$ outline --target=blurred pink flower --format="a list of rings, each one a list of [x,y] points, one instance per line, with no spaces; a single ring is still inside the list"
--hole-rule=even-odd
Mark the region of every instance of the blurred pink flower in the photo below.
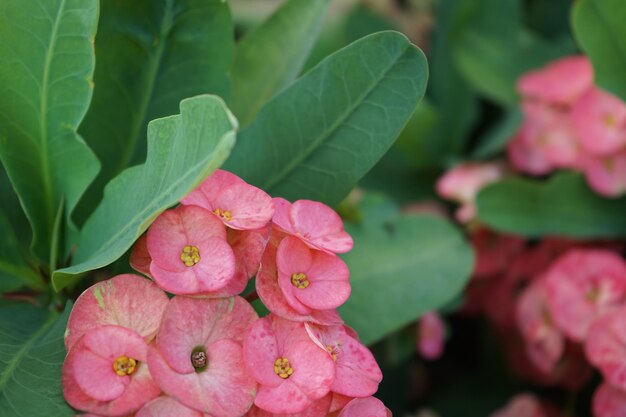
[[[519,394],[512,398],[506,406],[492,414],[491,417],[547,417],[539,400],[533,394],[523,393],[524,394]]]
[[[584,169],[587,182],[592,189],[599,194],[608,197],[614,197],[622,195],[626,190],[626,148],[618,153],[602,157],[595,157],[589,156],[585,161]]]
[[[423,315],[418,322],[417,345],[417,350],[422,357],[429,360],[435,360],[442,356],[444,350],[445,340],[445,325],[440,315],[434,310]]]
[[[217,216],[230,228],[242,230],[253,230],[265,227],[273,217],[274,209],[271,197],[260,189],[248,184],[236,175],[226,171],[218,169],[193,191],[181,200],[182,205],[194,205],[204,208]]]
[[[298,413],[306,409],[316,400],[320,399],[329,393],[335,377],[335,364],[328,352],[313,341],[306,330],[304,324],[281,319],[273,314],[257,321],[252,327],[244,342],[244,358],[247,367],[253,378],[260,384],[254,405],[264,410],[274,413]]]
[[[573,249],[563,255],[554,262],[546,273],[546,279],[550,312],[556,325],[560,329],[570,338],[575,341],[583,341],[586,337],[592,322],[602,315],[615,309],[626,300],[626,263],[615,253],[605,250],[581,249]]]
[[[147,234],[147,248],[152,260],[150,268],[151,275],[160,287],[169,292],[176,294],[198,294],[220,290],[230,283],[236,272],[236,258],[227,240],[226,228],[219,219],[208,211],[196,206],[179,206],[160,215],[151,226]]]
[[[275,212],[273,219],[274,225],[284,232],[297,237],[310,247],[330,253],[344,253],[350,251],[353,246],[353,241],[349,234],[345,232],[342,220],[334,210],[320,202],[308,200],[298,200],[292,204],[283,198],[274,198]]]
[[[338,417],[392,417],[391,411],[387,409],[381,401],[374,397],[367,397],[365,398],[357,398],[349,402],[338,415]]]
[[[626,392],[626,308],[622,307],[621,309],[596,320],[590,329],[589,334],[585,342],[585,347],[586,355],[591,364],[598,368],[606,380],[614,386]]]
[[[132,330],[149,342],[154,338],[160,324],[163,313],[168,303],[168,296],[151,281],[139,276],[130,274],[123,274],[101,282],[97,283],[83,292],[76,301],[72,310],[68,321],[65,339],[65,345],[68,351],[86,331],[108,324],[121,326]]]
[[[593,397],[592,408],[594,417],[626,417],[626,392],[618,389],[605,382],[597,388]]]
[[[245,413],[253,403],[257,385],[247,371],[243,360],[242,343],[246,332],[258,317],[250,305],[240,297],[219,299],[194,298],[177,296],[173,298],[167,308],[156,340],[156,346],[151,346],[148,355],[148,362],[155,381],[163,391],[185,405],[214,417],[237,417]]]

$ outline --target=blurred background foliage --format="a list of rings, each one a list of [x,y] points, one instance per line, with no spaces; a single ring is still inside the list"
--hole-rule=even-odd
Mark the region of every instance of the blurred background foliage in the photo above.
[[[396,301],[415,318],[437,305],[446,304],[440,311],[453,313],[461,303],[462,296],[430,305],[423,300],[432,300],[433,286],[420,287],[419,276],[429,273],[429,262],[462,267],[463,247],[456,251],[429,253],[424,259],[406,263],[406,257],[420,257],[420,252],[438,244],[429,239],[432,231],[420,224],[420,215],[409,214],[412,203],[427,202],[438,209],[447,207],[435,195],[434,184],[443,171],[461,161],[493,159],[499,155],[522,121],[515,82],[521,74],[561,56],[578,53],[570,28],[571,0],[333,0],[319,38],[305,66],[306,71],[327,55],[368,34],[389,29],[401,31],[426,53],[431,71],[427,93],[394,146],[361,182],[359,188],[339,207],[358,243],[348,260],[355,276],[360,274],[360,267],[386,274],[383,283],[406,279],[411,283],[400,290],[414,291],[414,300],[400,299]],[[385,376],[378,395],[398,416],[483,417],[503,406],[512,395],[531,387],[510,373],[489,329],[480,319],[453,316],[450,320],[446,353],[442,359],[432,363],[423,361],[416,353],[416,324],[405,325],[373,346]],[[258,24],[281,4],[280,0],[231,0],[237,34],[241,36]],[[561,391],[546,389],[546,394],[584,417],[591,392],[578,393],[579,398],[566,397]],[[393,239],[402,247],[402,234],[412,230],[413,238],[407,239],[406,250],[392,255],[385,251],[386,239]],[[520,225],[509,218],[499,219],[493,220],[505,230],[529,230],[538,225]],[[358,325],[359,312],[349,302],[342,312],[349,324]],[[376,309],[377,301],[359,300],[358,290],[351,300],[362,307]],[[362,327],[358,328],[368,342],[379,339],[373,325],[370,333]],[[462,282],[441,283],[462,288],[468,275],[461,272]],[[533,217],[542,214],[541,208],[535,211],[519,210]],[[528,234],[541,235],[551,231],[539,228]],[[588,190],[576,190],[571,185],[570,198]],[[561,213],[557,211],[545,223],[548,227]],[[577,234],[588,237],[594,234],[584,229]],[[568,180],[557,176],[554,181]],[[351,257],[360,260],[350,264]],[[614,207],[616,217],[620,207]]]

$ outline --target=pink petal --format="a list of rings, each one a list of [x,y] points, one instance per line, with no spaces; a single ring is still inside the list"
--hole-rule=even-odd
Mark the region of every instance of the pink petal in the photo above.
[[[621,152],[616,154],[604,157],[590,157],[586,159],[584,168],[586,179],[590,187],[597,193],[606,197],[614,197],[622,195],[626,192],[626,152]]]
[[[260,385],[257,395],[254,402],[256,406],[271,413],[281,414],[294,414],[298,415],[312,404],[314,400],[301,391],[301,388],[289,380],[286,380],[277,386]]]
[[[135,417],[209,417],[209,416],[193,409],[189,408],[172,398],[164,395],[153,400],[141,408],[137,413]]]
[[[591,364],[600,370],[607,382],[624,391],[626,390],[626,329],[624,325],[626,318],[626,309],[622,309],[598,319],[594,323],[585,342],[585,347],[586,355]]]
[[[220,192],[234,186],[246,183],[241,178],[227,171],[218,169],[195,189],[180,201],[182,205],[195,205],[212,212],[216,208],[213,204]]]
[[[592,403],[593,415],[596,417],[626,417],[626,393],[618,389],[613,387],[607,383],[603,383],[596,391],[593,398],[593,405]]]
[[[329,408],[332,396],[330,394],[314,402],[304,410],[297,413],[283,414],[277,414],[269,412],[255,406],[252,407],[250,411],[246,415],[246,417],[326,417],[329,411]]]
[[[533,175],[543,175],[548,173],[554,168],[544,153],[540,150],[528,144],[523,140],[521,135],[518,135],[509,142],[507,148],[508,160],[514,170]]]
[[[145,233],[136,241],[131,253],[130,258],[130,264],[133,269],[147,276],[150,276],[150,270],[151,258],[147,248],[147,237]]]
[[[391,413],[384,405],[381,401],[373,397],[368,397],[364,398],[357,398],[349,402],[340,413],[338,417],[391,417]]]
[[[289,213],[292,206],[290,202],[282,198],[273,198],[273,202],[275,210],[274,215],[272,220],[273,224],[283,231],[289,234],[295,234]]]
[[[322,252],[314,251],[311,267],[306,272],[310,284],[307,288],[300,290],[294,288],[297,299],[304,304],[311,308],[318,310],[328,310],[336,308],[340,306],[349,298],[351,290],[349,282],[349,271],[347,265],[338,257]]]
[[[243,299],[239,297],[224,299],[217,299],[195,298],[176,296],[171,301],[164,315],[157,339],[157,347],[162,355],[173,370],[180,373],[189,373],[195,371],[190,361],[190,356],[194,348],[201,346],[206,348],[215,341],[222,339],[231,339],[242,344],[244,334],[258,317],[251,306]]]
[[[74,305],[67,326],[65,342],[68,351],[83,334],[92,329],[107,324],[115,324],[133,330],[148,341],[153,339],[160,324],[161,318],[168,302],[168,297],[155,283],[142,277],[130,274],[124,274],[96,284],[83,292]]]
[[[272,218],[274,213],[274,208],[271,197],[266,193],[258,188],[247,184],[240,184],[221,191],[214,202],[214,206],[224,211],[229,211],[231,214],[231,220],[224,220],[225,224],[232,228],[242,230],[252,230],[261,228],[267,225]]]
[[[243,363],[242,350],[239,344],[231,340],[224,339],[211,344],[206,351],[208,358],[208,368],[202,372],[178,373],[169,367],[157,349],[150,347],[148,361],[155,380],[163,391],[185,405],[215,417],[229,417],[242,415],[247,411],[253,402],[256,391],[256,384],[247,372]]]
[[[544,411],[542,406],[538,399],[533,394],[519,394],[511,399],[507,406],[491,415],[491,417],[547,417],[547,415]]]
[[[419,320],[418,329],[418,350],[422,357],[431,360],[437,359],[443,354],[445,339],[445,326],[442,319],[437,312],[428,312]]]
[[[255,380],[260,384],[264,386],[274,387],[279,385],[284,381],[278,377],[274,371],[274,363],[276,359],[280,357],[278,346],[278,342],[272,325],[272,318],[266,317],[256,321],[252,326],[245,339],[243,345],[244,359],[247,369]]]
[[[337,213],[329,207],[319,202],[308,200],[298,200],[290,206],[289,215],[296,235],[301,236],[304,242],[314,248],[324,250],[333,253],[344,253],[350,251],[354,245],[352,239],[343,229],[343,222]]]

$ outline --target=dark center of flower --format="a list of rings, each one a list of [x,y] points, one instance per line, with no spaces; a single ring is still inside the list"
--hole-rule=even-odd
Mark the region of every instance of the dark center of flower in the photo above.
[[[307,278],[306,274],[302,273],[294,273],[291,278],[291,282],[294,287],[301,289],[307,288],[310,284],[309,280]]]
[[[290,365],[288,358],[280,357],[282,358],[277,358],[274,364],[274,371],[280,378],[285,379],[289,378],[293,374],[294,370]]]
[[[119,356],[113,363],[113,369],[115,373],[119,376],[124,376],[133,374],[135,371],[137,366],[137,362],[135,359],[124,356]]]
[[[191,267],[197,264],[201,260],[199,251],[198,247],[194,246],[187,245],[183,249],[180,256],[181,261],[188,267]]]
[[[208,358],[206,352],[202,350],[197,350],[193,351],[190,358],[192,364],[194,368],[198,371],[202,370],[206,368],[208,363]]]

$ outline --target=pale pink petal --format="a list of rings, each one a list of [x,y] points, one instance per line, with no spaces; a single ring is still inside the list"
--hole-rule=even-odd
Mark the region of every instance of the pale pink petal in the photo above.
[[[490,416],[492,417],[547,417],[547,415],[544,411],[542,406],[538,399],[533,394],[518,394],[510,400],[510,402],[502,409],[497,411]]]
[[[501,179],[504,173],[501,165],[494,163],[486,163],[482,164],[476,163],[462,163],[447,171],[443,176],[439,178],[436,185],[437,193],[442,197],[460,203],[473,203],[478,192],[487,185]]]
[[[604,155],[608,156],[621,150],[626,144],[626,104],[611,94],[594,87],[577,101],[571,112],[571,119],[580,136],[581,142],[586,151],[595,155]]]
[[[278,377],[274,371],[274,363],[276,359],[280,357],[276,336],[272,327],[272,320],[266,317],[258,320],[253,324],[243,343],[244,360],[247,368],[254,379],[262,385],[272,387],[280,385],[283,381]]]
[[[569,105],[575,101],[590,88],[593,86],[593,69],[588,59],[583,56],[571,56],[554,61],[540,69],[528,72],[519,79],[517,85],[518,90],[522,96],[560,105]]]
[[[275,197],[277,198],[273,198],[273,202],[275,210],[274,215],[272,221],[277,227],[286,233],[291,234],[295,234],[289,213],[291,208],[291,203],[283,198]]]
[[[507,147],[507,153],[509,162],[514,170],[532,175],[544,175],[550,172],[554,168],[546,156],[541,150],[526,143],[522,138],[521,134],[519,134],[511,140]],[[522,133],[524,128],[522,127]]]
[[[179,373],[170,368],[157,349],[151,346],[148,359],[153,377],[163,391],[187,406],[215,417],[230,417],[242,415],[247,411],[253,402],[256,391],[256,384],[245,369],[240,345],[233,341],[224,339],[216,342],[209,346],[207,350],[208,364],[207,369],[201,372]]]
[[[344,253],[350,251],[354,245],[352,239],[343,229],[343,222],[337,213],[329,207],[319,202],[308,200],[299,200],[293,203],[289,211],[289,217],[296,235],[302,238],[304,242],[312,247],[334,253]]]
[[[364,398],[357,398],[349,402],[339,414],[338,417],[391,417],[391,413],[384,405],[381,401],[374,397],[368,397]]]
[[[445,339],[445,326],[442,319],[437,312],[429,312],[420,318],[418,326],[418,342],[417,344],[418,350],[422,357],[429,360],[434,360],[439,358],[443,354]]]
[[[83,334],[91,329],[108,324],[118,325],[133,330],[148,341],[153,339],[158,329],[161,319],[168,302],[168,296],[153,282],[140,276],[129,274],[124,274],[96,284],[82,293],[75,303],[68,321],[65,339],[65,347],[69,350]]]
[[[626,325],[626,309],[622,309],[598,319],[594,323],[585,342],[585,347],[586,355],[591,364],[598,368],[608,383],[626,392]]]
[[[596,391],[593,398],[592,408],[594,417],[626,417],[626,394],[625,392],[613,387],[607,383],[603,383]]]
[[[216,208],[222,211],[228,211],[231,216],[231,220],[223,219],[224,223],[231,228],[242,230],[254,230],[264,227],[272,219],[274,212],[274,208],[271,197],[266,193],[258,188],[247,184],[238,184],[223,190],[219,193],[213,204]]]
[[[584,167],[586,179],[590,187],[596,192],[606,197],[614,197],[622,195],[626,192],[626,152],[622,152],[604,157],[590,157],[585,160],[585,167]]]
[[[164,395],[153,400],[141,408],[137,413],[135,417],[209,417],[209,416],[193,409],[189,408],[172,398]]]
[[[262,409],[254,405],[245,416],[248,417],[325,417],[328,413],[331,400],[331,396],[330,394],[314,402],[304,410],[297,413],[283,414],[276,414]]]
[[[195,205],[212,212],[216,208],[213,204],[220,192],[233,186],[246,183],[241,178],[227,171],[218,169],[214,171],[212,175],[205,180],[194,190],[181,200],[181,204],[186,205]]]
[[[254,402],[256,406],[271,413],[280,414],[293,414],[300,415],[300,413],[312,404],[314,400],[310,398],[295,384],[288,380],[287,380],[276,386],[260,385]]]

